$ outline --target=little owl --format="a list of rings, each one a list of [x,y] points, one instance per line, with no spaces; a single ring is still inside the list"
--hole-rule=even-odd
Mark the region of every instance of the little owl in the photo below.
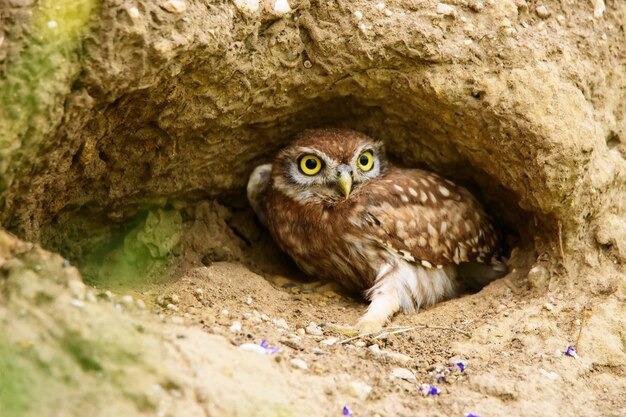
[[[499,245],[498,235],[478,201],[465,189],[433,173],[417,169],[396,168],[387,162],[382,144],[359,132],[345,129],[319,129],[303,131],[291,145],[279,152],[272,164],[257,166],[249,179],[247,191],[249,200],[260,221],[266,226],[281,249],[287,253],[306,274],[323,279],[332,279],[351,290],[362,291],[371,302],[366,312],[357,323],[358,332],[378,331],[392,315],[401,309],[409,312],[453,295],[460,281],[472,281],[485,283],[502,275],[506,270],[503,264],[491,259]]]

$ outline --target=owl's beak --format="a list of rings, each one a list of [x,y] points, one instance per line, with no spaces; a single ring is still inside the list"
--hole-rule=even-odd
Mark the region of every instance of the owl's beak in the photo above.
[[[348,198],[351,191],[352,185],[352,177],[350,172],[342,171],[344,172],[341,172],[337,181],[337,185],[340,191],[345,197],[346,199]]]

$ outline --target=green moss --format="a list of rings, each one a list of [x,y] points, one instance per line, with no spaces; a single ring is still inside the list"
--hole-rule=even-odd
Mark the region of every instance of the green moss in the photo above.
[[[5,417],[21,417],[34,407],[33,402],[36,398],[33,378],[29,378],[29,373],[23,365],[23,358],[20,356],[19,349],[10,345],[6,342],[0,340],[0,416]]]
[[[29,145],[38,145],[45,134],[52,129],[51,124],[60,122],[64,100],[74,79],[80,71],[80,58],[79,54],[82,31],[86,26],[97,3],[93,0],[42,0],[34,7],[31,23],[20,54],[10,58],[4,79],[0,84],[0,164],[0,191],[10,183],[10,176],[5,174],[9,167],[9,156],[13,159],[18,159],[26,153],[36,154],[37,146],[30,150]]]
[[[98,351],[97,347],[74,332],[70,332],[65,335],[61,342],[61,345],[64,351],[70,354],[79,365],[83,371],[89,372],[92,371],[102,371],[102,367],[96,357]]]
[[[135,287],[144,283],[162,279],[180,245],[183,228],[182,217],[178,211],[172,210],[157,209],[149,212],[145,215],[130,221],[131,229],[114,237],[91,253],[86,255],[80,266],[87,281],[98,286],[111,287]]]

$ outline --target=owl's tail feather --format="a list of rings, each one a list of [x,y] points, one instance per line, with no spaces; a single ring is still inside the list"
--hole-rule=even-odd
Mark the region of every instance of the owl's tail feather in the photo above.
[[[457,266],[457,279],[464,289],[474,292],[479,290],[491,282],[506,275],[508,273],[508,269],[506,265],[503,261],[497,261],[490,264],[475,262],[468,262],[462,263]]]

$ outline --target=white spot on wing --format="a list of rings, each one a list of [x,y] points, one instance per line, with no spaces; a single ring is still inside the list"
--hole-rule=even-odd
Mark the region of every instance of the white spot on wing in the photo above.
[[[447,188],[443,186],[439,186],[439,191],[444,197],[448,197],[450,196],[450,192]]]

